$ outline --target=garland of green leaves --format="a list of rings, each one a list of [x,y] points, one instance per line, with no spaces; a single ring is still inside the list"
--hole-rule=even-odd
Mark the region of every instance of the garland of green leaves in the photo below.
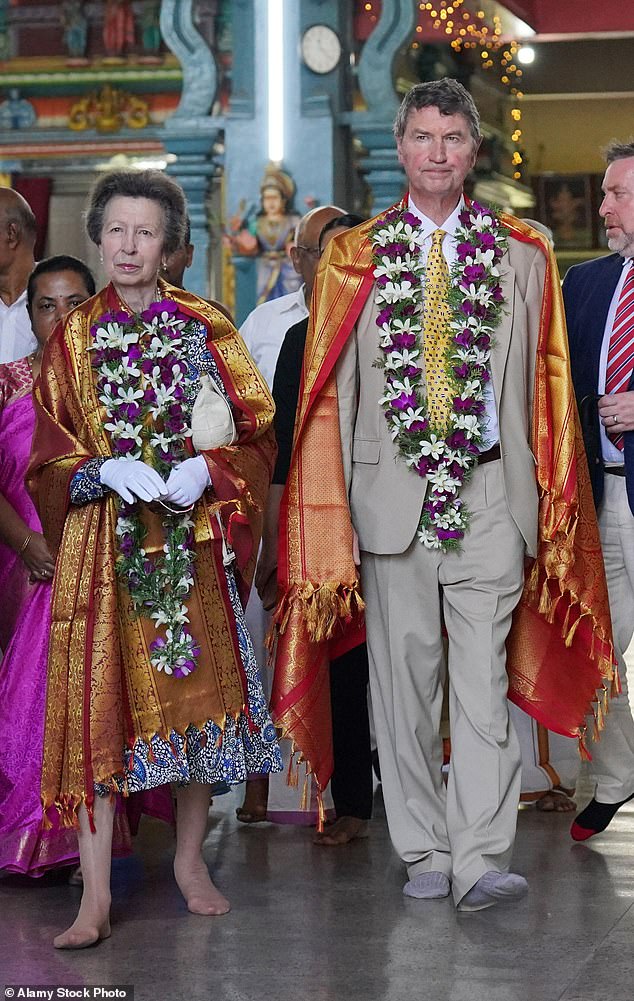
[[[143,313],[110,312],[103,315],[92,328],[91,363],[96,372],[98,396],[106,411],[108,421],[103,425],[109,435],[114,457],[122,459],[142,459],[166,478],[173,466],[187,458],[186,439],[190,436],[191,406],[187,377],[188,365],[182,356],[183,339],[195,321],[179,313],[176,303],[166,300],[153,304]],[[140,517],[137,504],[128,504],[120,500],[116,531],[120,553],[117,563],[117,572],[127,585],[136,613],[150,618],[163,632],[150,645],[150,659],[155,669],[178,678],[184,678],[195,669],[200,649],[190,631],[186,601],[194,582],[193,520],[188,513],[165,514],[163,555],[151,559],[143,547],[147,531]]]
[[[380,401],[400,455],[429,484],[417,533],[420,542],[427,548],[447,551],[459,549],[469,524],[469,515],[459,495],[463,483],[468,480],[477,462],[485,418],[485,388],[490,379],[490,354],[493,332],[502,317],[503,298],[497,265],[507,246],[508,232],[492,211],[472,201],[460,214],[456,237],[457,260],[450,270],[448,298],[450,338],[446,356],[446,372],[452,396],[452,408],[447,427],[437,427],[429,419],[424,388],[423,333],[423,296],[425,268],[421,260],[422,237],[419,219],[405,208],[395,208],[377,221],[372,230],[374,275],[378,289],[376,301],[381,307],[376,322],[380,329],[381,356],[377,362],[385,370],[385,392]]]

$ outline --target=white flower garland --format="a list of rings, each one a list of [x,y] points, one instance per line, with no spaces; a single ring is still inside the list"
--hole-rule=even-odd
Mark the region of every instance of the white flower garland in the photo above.
[[[447,428],[434,426],[430,421],[424,389],[423,332],[423,296],[425,268],[421,261],[420,220],[404,208],[394,209],[377,222],[372,231],[374,274],[378,287],[376,302],[382,307],[376,322],[380,329],[381,356],[378,363],[385,370],[385,392],[379,402],[389,423],[390,433],[406,463],[429,483],[417,535],[424,547],[446,551],[459,548],[470,520],[459,491],[477,463],[485,418],[485,388],[490,379],[489,359],[493,332],[501,317],[503,301],[497,265],[507,246],[507,232],[493,212],[473,202],[460,213],[457,234],[457,262],[451,267],[448,296],[451,338],[446,358],[446,373],[452,396],[452,407]]]
[[[193,321],[179,313],[175,303],[165,299],[139,315],[107,312],[92,328],[92,364],[97,374],[97,393],[108,417],[103,426],[110,436],[114,456],[123,459],[143,459],[164,476],[187,455],[185,443],[190,435],[191,406],[187,394],[187,362],[182,359],[183,336]],[[185,677],[195,669],[200,649],[188,628],[189,620],[186,602],[194,582],[193,520],[188,513],[165,515],[163,555],[151,559],[143,546],[146,531],[138,512],[138,505],[120,501],[116,530],[120,553],[116,571],[125,580],[137,613],[148,617],[165,633],[150,644],[150,659],[155,669],[177,677]]]

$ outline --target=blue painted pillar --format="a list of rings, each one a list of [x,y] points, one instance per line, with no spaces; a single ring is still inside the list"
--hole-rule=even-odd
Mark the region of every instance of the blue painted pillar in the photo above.
[[[284,117],[285,149],[281,167],[292,176],[296,186],[295,209],[301,217],[308,209],[307,198],[316,204],[328,204],[334,200],[334,123],[330,93],[335,83],[335,74],[308,80],[308,70],[300,62],[299,53],[301,33],[306,26],[318,20],[337,25],[337,3],[333,0],[283,0],[284,106],[277,112]],[[267,0],[233,0],[231,7],[233,50],[232,92],[230,110],[226,117],[225,144],[225,199],[227,219],[235,215],[241,202],[252,203],[258,210],[260,185],[268,162],[268,131]],[[255,259],[235,256],[231,258],[235,271],[235,316],[239,324],[255,304]]]
[[[210,178],[219,170],[213,154],[221,130],[224,124],[223,120],[209,115],[217,88],[217,70],[213,54],[193,24],[192,0],[162,0],[160,19],[161,33],[167,45],[180,61],[183,74],[183,86],[180,103],[175,111],[165,123],[163,140],[166,150],[178,159],[166,169],[181,183],[187,197],[195,252],[192,266],[187,273],[187,288],[206,298],[209,294],[209,257],[210,239],[206,200]]]
[[[259,187],[267,160],[267,137],[266,0],[233,0],[231,7],[231,31],[233,43],[233,60],[231,102],[225,125],[225,219],[237,214],[241,202],[252,203],[258,209]],[[232,254],[231,261],[234,268],[234,315],[239,326],[256,303],[255,259]]]
[[[405,177],[397,158],[392,126],[399,104],[393,83],[392,64],[396,53],[410,37],[415,28],[417,3],[413,0],[383,0],[379,22],[364,46],[358,66],[358,81],[368,111],[351,113],[341,117],[358,137],[367,152],[361,161],[373,198],[373,212],[379,212],[402,196],[406,183]]]

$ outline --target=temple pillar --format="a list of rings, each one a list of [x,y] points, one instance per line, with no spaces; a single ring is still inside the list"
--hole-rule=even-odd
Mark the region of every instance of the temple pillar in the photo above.
[[[223,118],[209,116],[217,89],[218,73],[213,54],[193,23],[193,0],[162,0],[160,18],[161,34],[167,46],[180,61],[183,74],[183,86],[179,105],[165,123],[163,140],[166,151],[176,157],[175,162],[168,164],[167,171],[181,184],[187,197],[193,242],[195,249],[193,263],[187,274],[187,288],[204,297],[209,297],[210,249],[210,237],[207,198],[211,178],[218,173],[219,163],[214,154],[224,122]]]
[[[364,46],[358,65],[358,81],[367,109],[362,112],[352,112],[339,117],[342,122],[349,125],[364,147],[365,153],[360,159],[360,166],[372,194],[372,212],[378,212],[402,197],[406,181],[396,154],[392,126],[399,104],[393,83],[392,64],[396,54],[415,29],[417,4],[412,0],[383,0],[380,18],[374,30]]]

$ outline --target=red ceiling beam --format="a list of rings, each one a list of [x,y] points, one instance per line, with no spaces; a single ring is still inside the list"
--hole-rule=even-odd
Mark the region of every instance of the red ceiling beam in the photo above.
[[[634,4],[620,0],[601,0],[601,2],[581,2],[575,0],[503,0],[503,6],[526,22],[539,34],[578,34],[612,32],[627,32],[634,31]]]

